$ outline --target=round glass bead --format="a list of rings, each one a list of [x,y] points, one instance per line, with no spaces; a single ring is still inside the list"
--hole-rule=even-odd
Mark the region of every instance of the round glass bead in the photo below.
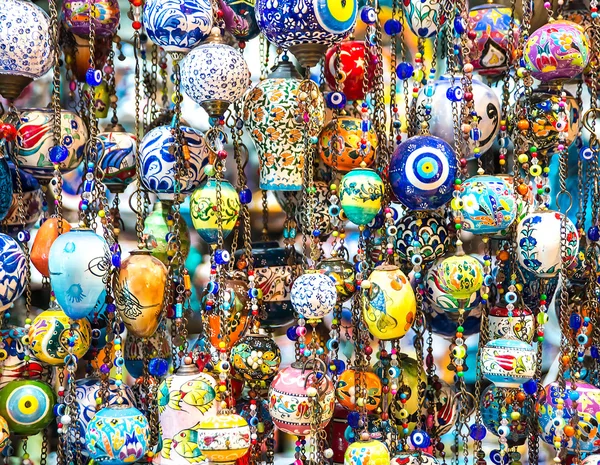
[[[67,158],[69,154],[69,152],[67,148],[61,145],[59,146],[55,146],[50,149],[49,154],[50,160],[54,163],[60,163],[64,162]]]
[[[102,82],[102,73],[100,70],[96,70],[92,68],[89,68],[86,73],[86,82],[89,86],[94,87],[95,87],[99,86]]]

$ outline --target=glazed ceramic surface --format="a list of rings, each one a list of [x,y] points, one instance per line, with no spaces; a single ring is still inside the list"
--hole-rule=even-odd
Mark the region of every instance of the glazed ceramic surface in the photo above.
[[[159,126],[146,133],[141,143],[139,152],[141,169],[140,178],[145,187],[154,193],[158,194],[161,199],[172,199],[174,193],[176,158],[169,150],[174,145],[174,140],[170,126]],[[205,177],[203,169],[208,162],[209,150],[201,133],[192,128],[181,126],[184,142],[189,150],[190,156],[185,174],[180,180],[182,194],[190,194],[202,182]]]
[[[460,256],[451,256],[442,260],[438,269],[438,280],[441,290],[457,299],[468,302],[472,294],[480,289],[483,283],[483,268],[480,262],[474,257],[466,255]]]
[[[219,220],[220,222],[222,234],[221,239],[225,239],[233,230],[238,219],[241,205],[240,206],[239,196],[235,188],[226,180],[221,180],[219,188],[217,180],[210,178],[207,182],[196,189],[190,197],[190,212],[193,224],[198,233],[203,240],[210,244],[216,243],[219,238]],[[218,206],[217,193],[220,188],[220,198],[221,202]],[[219,208],[220,214],[215,211],[214,206]]]
[[[202,456],[201,447],[198,437],[194,432],[202,419],[216,414],[217,405],[215,400],[216,396],[217,383],[210,375],[200,372],[194,365],[185,365],[175,374],[168,377],[161,383],[158,393],[158,404],[163,444],[162,450],[155,458],[154,462],[162,464],[173,464],[196,463]]]
[[[533,77],[544,82],[560,79],[570,79],[583,72],[588,63],[590,51],[589,39],[581,26],[567,20],[557,20],[544,25],[531,34],[525,45],[524,56],[527,66]]]
[[[229,335],[229,348],[237,342],[247,327],[249,310],[248,301],[248,282],[238,279],[225,279],[224,305],[229,307],[229,317],[228,321]],[[209,337],[211,344],[215,347],[219,347],[219,342],[222,342],[221,333],[221,315],[217,312],[210,312],[208,316],[208,320],[210,331]],[[207,290],[205,292],[201,299],[203,311],[206,303]]]
[[[53,243],[50,249],[48,264],[52,288],[55,293],[57,302],[69,318],[80,319],[85,317],[93,311],[99,301],[105,294],[104,276],[111,259],[109,250],[105,239],[89,229],[74,229],[59,236]]]
[[[559,273],[561,261],[560,226],[563,213],[549,211],[530,213],[519,223],[516,230],[517,250],[517,256],[520,264],[523,268],[539,277],[547,278],[555,276]],[[579,236],[574,224],[567,217],[566,222],[566,245],[565,266],[569,267],[575,261],[579,246]]]
[[[500,421],[502,408],[506,408],[506,413],[509,419],[513,412],[517,412],[522,416],[517,420],[509,420],[510,432],[506,437],[509,444],[520,444],[528,437],[528,426],[529,416],[533,413],[526,403],[520,405],[516,402],[509,402],[506,398],[507,391],[503,388],[492,385],[486,388],[483,392],[480,403],[481,414],[483,423],[487,430],[494,435],[498,437],[498,429],[501,425]]]
[[[366,148],[363,153],[359,150],[360,142],[363,137],[363,132],[361,126],[362,119],[346,116],[338,117],[337,124],[333,121],[329,122],[323,129],[320,135],[319,142],[319,151],[321,158],[327,166],[334,166],[333,154],[334,150],[336,151],[335,168],[342,172],[346,172],[358,166],[364,161],[368,167],[373,163],[375,157],[377,146],[377,137],[375,132],[371,126],[366,134]]]
[[[99,134],[98,155],[100,162],[100,167],[104,175],[102,182],[112,191],[117,192],[124,190],[134,179],[136,172],[135,156],[136,152],[137,140],[132,134],[125,132],[104,132]]]
[[[32,263],[35,267],[43,276],[48,277],[50,276],[49,266],[48,264],[51,247],[54,242],[59,236],[59,218],[47,218],[37,231],[31,250],[30,258]],[[69,223],[63,220],[62,222],[62,233],[66,233],[70,231],[71,227]]]
[[[501,73],[506,69],[508,62],[513,58],[509,56],[509,38],[512,33],[512,44],[518,44],[520,21],[516,17],[511,27],[511,9],[500,5],[488,4],[472,8],[469,13],[469,29],[475,32],[474,46],[471,50],[471,63],[481,75],[496,75]]]
[[[233,367],[235,371],[234,376],[251,383],[254,380],[268,380],[274,377],[278,371],[281,360],[281,353],[279,347],[272,338],[266,335],[257,335],[249,334],[238,341],[231,349],[231,356]]]
[[[536,353],[534,348],[529,344],[523,341],[515,339],[496,339],[487,343],[481,351],[481,370],[483,375],[489,380],[499,387],[508,387],[515,388],[520,386],[531,379],[535,376],[536,360]]]
[[[442,206],[450,200],[457,171],[457,164],[455,152],[449,144],[440,138],[432,136],[416,136],[410,138],[395,148],[389,168],[389,177],[392,189],[397,198],[408,208],[412,210],[434,210]]]
[[[366,291],[367,305],[363,306],[363,316],[370,333],[376,337],[383,340],[397,339],[405,335],[411,326],[416,314],[416,301],[413,289],[404,273],[396,265],[379,265],[369,276],[370,287]]]
[[[188,52],[207,38],[210,33],[213,23],[213,11],[209,0],[147,0],[144,5],[143,20],[146,32],[152,41],[170,52]]]
[[[32,356],[28,346],[23,344],[23,341],[27,341],[28,331],[21,327],[11,327],[0,330],[0,349],[6,351],[6,357],[0,364],[0,390],[6,386],[9,382],[21,379],[37,380],[44,379],[48,379],[50,372],[50,368],[47,364],[43,364],[36,358]],[[25,360],[26,355],[30,357],[28,361]]]
[[[454,387],[442,380],[439,380],[439,391],[434,386],[435,392],[434,396],[435,410],[435,419],[424,405],[421,413],[427,420],[427,427],[435,430],[436,434],[441,436],[451,431],[456,421],[458,413],[458,402],[459,398],[456,393]]]
[[[400,454],[393,457],[390,462],[390,465],[438,465],[439,463],[435,457],[430,454],[425,452],[421,452],[420,454],[415,453],[413,454]]]
[[[166,201],[158,201],[154,204],[152,213],[145,218],[144,225],[144,229],[143,233],[149,248],[152,252],[152,255],[160,260],[163,264],[168,265],[168,258],[167,254],[168,248],[168,237],[170,229],[167,223],[168,217],[171,213],[171,204]],[[182,216],[179,220],[179,227],[181,235],[181,243],[183,258],[187,258],[190,246],[190,232]]]
[[[324,274],[320,273],[305,273],[300,276],[294,281],[291,291],[291,300],[295,311],[307,319],[320,319],[332,312],[336,304],[337,298],[336,286],[332,279]]]
[[[90,457],[96,461],[109,465],[119,465],[123,463],[134,462],[142,459],[146,452],[149,440],[149,426],[145,417],[136,407],[110,406],[99,410],[87,426],[85,438]]]
[[[444,255],[449,244],[450,240],[448,234],[448,230],[444,219],[438,215],[433,213],[423,217],[416,215],[409,214],[402,217],[396,222],[397,232],[396,250],[400,258],[405,261],[409,261],[416,250],[413,244],[418,241],[418,253],[426,263],[430,262]]]
[[[576,435],[568,439],[566,443],[566,449],[571,452],[578,450],[584,453],[590,453],[600,448],[600,437],[597,432],[600,422],[600,389],[592,385],[582,382],[576,382],[576,391],[580,394],[577,403],[577,409],[579,421],[576,427]],[[554,444],[555,428],[553,422],[557,417],[556,410],[557,400],[562,398],[564,402],[563,419],[567,425],[572,416],[573,402],[566,393],[562,392],[556,381],[545,386],[544,391],[537,401],[536,410],[541,431],[540,437],[545,443]]]
[[[488,235],[497,233],[509,227],[515,219],[517,214],[516,200],[513,192],[504,180],[496,176],[482,175],[467,179],[461,184],[460,197],[462,204],[462,226],[464,230],[477,234]]]
[[[402,372],[402,390],[399,390],[395,396],[391,396],[390,407],[390,413],[396,420],[399,424],[408,423],[409,433],[414,429],[419,411],[419,407],[418,396],[414,388],[420,381],[425,382],[425,373],[420,371],[416,360],[403,354],[398,357],[398,367]],[[400,411],[403,409],[407,410],[408,416],[403,419]],[[406,403],[401,402],[401,396],[402,392],[406,394]],[[380,370],[378,373],[380,377],[384,374]]]
[[[72,333],[75,338],[75,342],[73,348],[73,353],[77,358],[82,358],[90,347],[91,339],[91,327],[89,321],[84,318],[80,320],[72,322],[66,314],[60,309],[51,309],[43,312],[35,318],[29,330],[30,349],[35,357],[42,361],[51,365],[64,365],[65,359],[69,353],[69,339]]]
[[[386,446],[383,442],[375,440],[371,440],[367,441],[358,441],[349,445],[345,453],[344,461],[344,465],[355,465],[359,464],[363,465],[367,464],[372,465],[390,465],[390,455]]]
[[[244,118],[246,126],[258,152],[260,172],[260,188],[265,190],[284,191],[302,191],[305,150],[303,142],[305,135],[304,123],[298,121],[299,111],[297,97],[300,81],[293,78],[268,78],[260,82],[247,93],[244,102]],[[315,121],[322,127],[325,115],[325,103],[322,95],[318,91],[315,109]]]
[[[209,101],[223,101],[232,103],[242,98],[250,83],[248,66],[243,56],[235,49],[228,45],[216,43],[208,43],[200,46],[189,53],[181,63],[181,80],[182,88],[188,96],[199,104]]]
[[[19,218],[19,194],[12,189],[12,200],[3,222],[7,229],[8,234],[14,237],[23,229],[30,230],[40,219],[42,212],[43,195],[38,181],[31,175],[22,170],[16,168],[14,164],[9,163],[10,172],[12,180],[12,186],[18,186],[18,182],[17,177],[20,177],[22,189],[22,200],[24,219],[24,224]],[[8,191],[6,184],[3,188],[4,192]]]
[[[355,270],[353,265],[349,262],[339,257],[332,257],[323,260],[317,264],[317,270],[322,272],[333,280],[336,288],[338,299],[343,302],[348,300],[353,295],[356,290],[355,275]]]
[[[479,119],[477,126],[479,132],[477,146],[481,153],[485,153],[492,147],[500,128],[501,111],[500,102],[494,90],[475,77],[472,81],[472,90],[474,107]],[[461,80],[462,75],[457,74],[453,83],[450,75],[444,74],[433,83],[433,94],[431,98],[431,118],[429,122],[431,134],[444,140],[450,145],[454,147],[454,125],[451,117],[454,104],[447,96],[448,91],[463,92]],[[470,137],[468,142],[462,141],[463,151],[470,158],[474,157],[475,144]],[[420,106],[425,105],[427,89],[423,88],[419,93],[416,105]],[[456,103],[460,109],[461,102]]]
[[[8,424],[4,418],[0,416],[0,452],[2,452],[10,442],[10,433],[9,429]]]
[[[482,312],[482,308],[478,306],[469,311],[465,312],[463,322],[459,325],[458,303],[457,302],[451,311],[445,311],[434,305],[429,304],[427,308],[430,312],[429,317],[431,324],[432,332],[442,337],[448,341],[453,340],[459,326],[463,326],[463,335],[466,337],[480,332],[480,321]],[[477,292],[471,296],[476,296],[477,300],[480,301],[480,294]],[[450,297],[446,294],[441,294],[446,298]],[[457,301],[453,297],[452,301]]]
[[[157,357],[170,361],[172,355],[170,342],[169,338],[164,335],[159,331],[152,336],[147,338],[139,338],[129,333],[124,346],[123,355],[127,372],[134,378],[138,378],[143,375],[144,365],[144,353],[153,358]]]
[[[436,34],[440,29],[444,22],[441,10],[442,8],[442,2],[439,0],[404,0],[402,4],[405,12],[408,24],[413,33],[419,37],[427,38]]]
[[[374,170],[363,168],[356,168],[351,171],[342,178],[339,185],[339,195],[340,203],[347,218],[352,222],[358,225],[365,225],[374,219],[381,208],[385,189],[384,184],[381,178]]]
[[[365,45],[363,41],[348,40],[334,46],[327,51],[325,58],[324,75],[328,85],[332,90],[336,89],[336,83],[335,79],[336,71],[336,50],[339,45],[339,66],[341,71],[345,76],[343,84],[343,93],[349,101],[360,100],[364,99],[364,92],[363,83],[366,71],[368,79],[365,90],[370,91],[372,86],[372,80],[374,76],[374,67],[368,63],[372,63],[373,57],[365,54]]]
[[[0,234],[0,262],[2,266],[0,274],[0,312],[7,310],[17,298],[18,299],[25,289],[27,279],[26,272],[27,267],[26,258],[19,244],[11,237],[5,234]]]
[[[94,23],[94,29],[96,36],[110,36],[114,35],[118,28],[120,17],[119,0],[97,0],[92,4],[93,8],[92,15]],[[63,3],[62,12],[62,21],[67,30],[72,33],[81,36],[89,36],[90,32],[90,3],[84,0],[67,0]]]
[[[211,464],[219,464],[228,465],[244,456],[250,447],[250,429],[246,420],[238,414],[227,414],[225,415],[215,415],[202,419],[196,427],[198,442],[204,455],[206,456]]]
[[[47,73],[52,66],[54,56],[51,48],[50,27],[50,20],[47,14],[38,6],[30,2],[22,0],[7,0],[2,2],[2,10],[0,14],[0,74],[15,75],[36,79]]]
[[[488,322],[490,337],[493,339],[507,338],[511,334],[518,339],[528,343],[532,342],[535,328],[534,321],[534,317],[531,311],[527,308],[519,309],[515,308],[512,312],[513,314],[512,323],[508,317],[508,309],[500,307],[494,307],[489,310]]]
[[[365,407],[368,412],[373,412],[380,406],[382,394],[382,384],[380,378],[374,373],[367,371],[363,373],[358,373],[353,369],[346,369],[339,377],[336,386],[336,398],[340,405],[350,410],[357,410],[356,399],[356,391],[357,377],[363,389],[366,389],[366,398]]]
[[[0,159],[0,221],[5,220],[5,219],[9,213],[13,200],[13,185],[10,166],[6,157],[2,156]]]
[[[6,421],[12,435],[35,435],[51,423],[55,417],[53,411],[56,400],[56,396],[51,386],[43,381],[25,380],[12,381],[4,386],[0,391],[0,414]]]
[[[48,180],[53,177],[54,166],[49,157],[49,151],[54,145],[53,112],[48,109],[21,110],[19,121],[16,126],[17,130],[17,138],[13,154],[23,170],[33,175],[39,180]],[[60,142],[68,151],[68,156],[61,164],[61,172],[66,173],[76,168],[83,160],[85,145],[88,140],[88,131],[82,119],[73,112],[66,110],[61,110],[61,133]]]
[[[268,395],[269,401],[269,409],[275,426],[280,430],[289,434],[305,436],[310,434],[311,428],[311,411],[310,400],[307,393],[307,389],[315,381],[311,375],[312,371],[290,366],[280,371],[271,384]],[[334,386],[326,374],[320,382],[319,390],[324,393],[319,400],[322,414],[321,419],[321,428],[326,427],[333,415],[335,401]]]
[[[235,38],[241,41],[248,41],[256,37],[260,34],[260,31],[257,24],[254,6],[254,2],[250,0],[228,0],[224,1],[219,1],[220,5],[226,4],[233,12],[232,19],[229,25],[225,15],[225,18],[226,25],[229,31],[233,34]]]

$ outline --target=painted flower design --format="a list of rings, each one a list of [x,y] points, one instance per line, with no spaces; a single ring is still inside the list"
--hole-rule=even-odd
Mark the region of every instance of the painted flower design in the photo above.
[[[560,47],[562,52],[568,52],[572,48],[573,40],[571,35],[567,33],[563,32],[558,32],[553,33],[550,35],[554,43]]]
[[[463,205],[463,209],[466,213],[470,214],[474,214],[479,208],[479,204],[477,199],[475,195],[473,194],[469,194],[462,197]]]

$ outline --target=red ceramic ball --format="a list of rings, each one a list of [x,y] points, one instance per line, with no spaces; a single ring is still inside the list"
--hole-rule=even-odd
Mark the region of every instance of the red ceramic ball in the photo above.
[[[367,71],[368,80],[366,88],[370,90],[372,81],[374,76],[374,68],[373,55],[365,53],[365,47],[363,42],[357,41],[348,41],[340,43],[340,66],[339,70],[345,78],[343,81],[343,92],[348,100],[360,100],[364,99],[363,82],[365,75],[365,71]],[[332,46],[326,53],[324,75],[329,86],[334,90],[336,85],[336,46]]]

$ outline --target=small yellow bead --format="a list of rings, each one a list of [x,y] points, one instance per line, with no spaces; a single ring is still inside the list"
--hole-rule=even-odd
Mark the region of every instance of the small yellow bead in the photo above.
[[[106,214],[104,210],[102,209],[98,211],[98,215],[100,218],[104,218]]]

